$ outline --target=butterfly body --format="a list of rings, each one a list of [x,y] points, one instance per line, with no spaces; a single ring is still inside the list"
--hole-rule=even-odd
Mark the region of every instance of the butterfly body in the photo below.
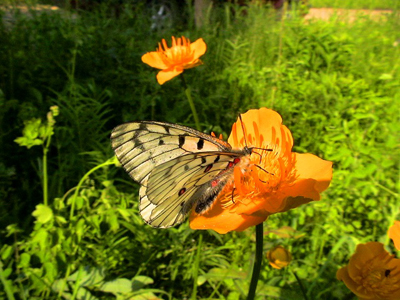
[[[139,191],[140,197],[139,211],[142,217],[152,227],[167,228],[183,222],[188,213],[194,208],[195,212],[199,214],[206,212],[213,203],[220,192],[233,176],[234,167],[241,162],[241,158],[252,153],[252,148],[245,147],[241,150],[234,150],[229,143],[215,137],[184,126],[169,123],[149,121],[142,121],[123,124],[113,129],[111,136],[111,143],[117,157],[132,179],[142,185]]]

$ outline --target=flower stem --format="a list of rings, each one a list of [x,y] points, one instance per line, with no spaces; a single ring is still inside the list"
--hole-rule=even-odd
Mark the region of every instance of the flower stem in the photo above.
[[[81,179],[78,184],[76,188],[74,193],[72,203],[71,201],[70,216],[69,221],[71,221],[73,217],[76,199],[78,197],[79,191],[82,185],[89,175],[96,171],[97,170],[108,165],[110,165],[114,164],[114,156],[106,161],[88,171]],[[72,224],[74,223],[70,222],[70,226],[72,226]]]
[[[196,129],[200,131],[201,129],[198,116],[194,104],[191,94],[191,90],[189,86],[188,86],[184,77],[182,73],[180,76],[181,80],[182,78],[182,83],[184,88],[185,94],[187,98],[195,121]]]
[[[256,246],[255,259],[254,263],[252,276],[250,284],[249,291],[247,296],[247,300],[253,300],[255,297],[257,285],[261,269],[262,260],[263,248],[263,223],[259,223],[261,224],[256,225]]]
[[[194,279],[193,285],[193,289],[191,297],[191,299],[196,300],[197,298],[197,288],[198,274],[200,262],[200,258],[202,249],[202,240],[203,236],[201,232],[199,238],[199,239],[197,247],[197,252],[196,254],[195,263],[193,267],[193,281]]]
[[[305,300],[309,300],[308,299],[306,292],[302,283],[300,279],[295,272],[296,271],[292,271],[299,285],[302,292],[303,296]]]
[[[47,155],[49,148],[52,134],[51,133],[48,137],[46,142],[43,148],[43,202],[46,207],[48,204],[48,186],[47,159]]]

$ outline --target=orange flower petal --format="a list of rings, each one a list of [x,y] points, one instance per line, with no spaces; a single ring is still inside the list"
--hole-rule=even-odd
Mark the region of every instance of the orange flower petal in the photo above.
[[[193,55],[194,59],[198,59],[200,56],[204,55],[207,49],[207,45],[201,37],[194,42],[190,44],[190,49],[193,53]]]
[[[157,80],[160,85],[164,84],[167,81],[177,76],[183,72],[183,70],[175,69],[166,69],[168,70],[163,70],[158,73],[156,77],[157,77]]]
[[[277,199],[282,199],[282,202],[276,201],[276,205],[281,205],[276,211],[286,211],[311,201],[316,201],[320,200],[320,193],[327,189],[332,179],[332,162],[324,160],[312,154],[301,154],[295,153],[295,163],[294,167],[296,171],[294,184],[281,190],[282,195]],[[269,211],[271,209],[265,208]]]
[[[201,215],[197,214],[193,211],[190,216],[190,229],[212,229],[221,234],[224,234],[230,231],[242,231],[248,228],[248,227],[257,225],[263,222],[268,218],[268,214],[266,212],[255,215],[250,215],[238,214],[231,211],[222,207],[220,202],[216,202],[212,208],[212,209]]]
[[[257,109],[259,110],[253,109],[248,111],[244,114],[241,115],[243,124],[250,125],[245,127],[247,136],[250,135],[258,139],[261,132],[264,141],[280,144],[284,139],[288,141],[291,148],[293,142],[290,131],[286,127],[282,125],[282,120],[281,116],[276,112],[270,109],[264,108]],[[243,133],[242,124],[239,119],[232,127],[232,132],[227,141],[236,149],[242,149],[245,145],[243,137],[244,137]],[[281,126],[283,126],[283,133],[279,130]],[[260,146],[258,143],[252,146]],[[251,141],[247,140],[248,146]],[[286,135],[283,139],[282,135]]]
[[[393,242],[395,247],[399,252],[400,250],[400,221],[395,221],[393,225],[389,228],[388,233],[389,238],[392,239]]]
[[[154,68],[160,69],[163,70],[168,68],[168,65],[166,65],[162,57],[162,54],[159,52],[148,52],[142,56],[142,62],[143,62]]]

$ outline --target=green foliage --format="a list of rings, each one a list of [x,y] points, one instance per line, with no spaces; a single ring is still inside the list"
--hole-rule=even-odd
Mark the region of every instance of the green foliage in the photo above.
[[[267,9],[259,7],[238,7],[228,3],[208,11],[204,27],[196,31],[192,17],[165,31],[151,31],[151,13],[143,4],[120,6],[117,18],[106,5],[99,5],[94,11],[21,14],[16,13],[11,24],[0,23],[0,86],[0,186],[1,224],[0,273],[0,298],[17,299],[182,299],[241,299],[246,295],[251,275],[254,247],[253,231],[235,232],[220,236],[213,231],[195,232],[186,224],[167,230],[156,230],[144,224],[137,210],[137,187],[110,156],[109,133],[114,126],[126,121],[146,119],[179,123],[194,127],[194,120],[178,77],[159,87],[155,79],[156,71],[140,62],[141,55],[154,49],[162,38],[185,35],[193,41],[202,36],[209,49],[203,58],[204,65],[185,72],[203,130],[221,132],[226,136],[239,112],[264,106],[277,110],[293,134],[296,152],[309,152],[334,162],[334,176],[330,187],[322,196],[322,200],[268,218],[264,252],[279,244],[291,250],[294,259],[288,269],[274,270],[264,263],[258,289],[259,298],[302,299],[300,287],[292,271],[299,277],[310,299],[351,299],[351,293],[335,276],[337,269],[346,263],[358,243],[377,240],[388,245],[387,229],[399,215],[399,195],[398,106],[400,97],[398,19],[394,14],[379,23],[363,18],[351,24],[337,22],[303,21],[294,10],[282,19]],[[277,229],[284,226],[292,228],[286,235]],[[52,111],[43,121],[50,106]],[[45,192],[49,202],[43,201]]]
[[[343,0],[310,0],[309,3],[312,7],[326,7],[356,9],[399,9],[399,5],[398,1],[394,0],[355,0],[351,1]]]

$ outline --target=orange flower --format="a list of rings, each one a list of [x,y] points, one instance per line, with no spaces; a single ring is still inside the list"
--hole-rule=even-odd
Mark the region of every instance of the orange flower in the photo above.
[[[351,257],[348,265],[338,270],[336,275],[337,279],[342,280],[345,284],[355,295],[364,300],[368,299],[381,300],[391,300],[400,299],[400,259],[396,259],[385,250],[383,244],[376,242],[370,242],[357,245],[355,254]]]
[[[190,43],[190,40],[182,36],[182,38],[175,39],[175,37],[172,37],[172,48],[168,47],[164,38],[160,44],[159,42],[159,48],[154,52],[148,52],[142,56],[142,61],[150,66],[161,70],[157,75],[157,82],[161,85],[182,73],[184,69],[192,68],[202,64],[202,61],[198,58],[205,53],[207,48],[203,38],[198,39],[194,43]]]
[[[235,166],[233,178],[225,187],[218,196],[214,204],[209,211],[201,215],[192,212],[190,219],[190,225],[192,229],[213,229],[222,234],[233,230],[241,231],[251,226],[256,225],[266,220],[269,215],[279,212],[283,212],[314,200],[320,200],[320,193],[329,186],[332,176],[332,163],[321,159],[311,154],[301,154],[291,152],[293,144],[292,136],[288,128],[282,124],[282,117],[276,112],[265,107],[258,110],[251,110],[242,115],[243,125],[239,119],[233,126],[228,142],[236,149],[242,149],[246,146],[261,148],[253,150],[252,154],[241,159],[240,163]],[[246,133],[246,140],[244,137],[242,124]],[[261,150],[263,149],[270,149],[273,151]]]
[[[291,260],[291,255],[289,251],[283,247],[281,246],[277,246],[267,252],[267,257],[271,266],[276,269],[280,269],[285,267],[290,264]]]
[[[391,238],[397,250],[400,251],[400,221],[395,221],[393,225],[389,228],[388,234],[389,238]]]

